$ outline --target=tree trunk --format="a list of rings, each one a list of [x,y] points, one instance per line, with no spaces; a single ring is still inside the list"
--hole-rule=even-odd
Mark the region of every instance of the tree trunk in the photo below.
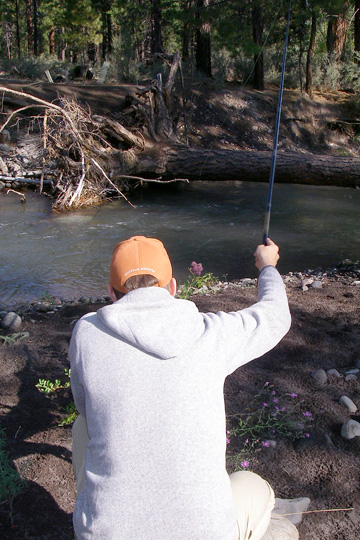
[[[162,40],[161,14],[161,0],[152,0],[152,21],[151,44],[151,55],[164,52]]]
[[[347,16],[349,7],[349,3],[348,0],[343,1],[343,7],[341,12],[330,17],[328,24],[327,33],[327,51],[330,57],[331,56],[336,60],[340,60],[343,54],[345,45],[348,22]]]
[[[264,89],[264,63],[262,47],[263,23],[261,13],[261,9],[259,6],[255,6],[252,10],[252,18],[253,40],[256,47],[257,51],[254,55],[254,66],[253,87],[258,90],[263,91]]]
[[[216,181],[221,180],[239,180],[267,182],[269,178],[272,158],[272,153],[264,151],[221,150],[215,149],[207,150],[182,146],[176,146],[167,147],[162,145],[157,147],[152,147],[151,153],[143,152],[138,155],[138,161],[128,173],[144,177],[156,175],[160,175],[164,180],[177,177],[186,178],[193,181],[198,180]],[[314,185],[327,185],[353,187],[360,185],[360,158],[356,158],[286,152],[278,152],[275,179],[275,183],[294,183]]]
[[[360,0],[356,0],[355,3],[355,9],[354,30],[354,51],[360,54]],[[359,62],[360,64],[360,60],[358,60]]]
[[[38,50],[38,22],[38,17],[37,0],[33,0],[33,26],[34,36],[33,40],[34,42],[34,56],[38,56],[39,51]]]
[[[32,0],[26,0],[26,16],[27,34],[28,52],[31,56],[34,52],[33,31],[33,26],[32,5]]]
[[[182,56],[182,60],[187,61],[190,56],[190,40],[191,32],[190,23],[188,19],[191,13],[191,0],[185,0],[184,9],[184,15],[185,19],[183,31],[183,39]]]
[[[312,14],[311,33],[309,46],[307,54],[306,73],[306,77],[305,92],[311,96],[312,94],[312,59],[314,51],[315,46],[316,28],[316,12],[313,10]]]
[[[15,6],[16,26],[16,40],[18,51],[18,57],[20,60],[21,56],[21,47],[20,32],[19,13],[19,9],[18,0],[15,0]]]
[[[211,28],[211,24],[209,20],[206,11],[209,6],[209,0],[197,0],[197,15],[198,23],[196,31],[196,69],[209,77],[212,77],[211,62],[211,40],[210,36]]]

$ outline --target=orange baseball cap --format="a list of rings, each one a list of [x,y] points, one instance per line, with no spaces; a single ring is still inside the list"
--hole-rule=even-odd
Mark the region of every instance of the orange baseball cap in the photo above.
[[[127,289],[124,285],[127,279],[133,276],[147,274],[154,276],[158,279],[158,286],[165,287],[170,281],[172,277],[172,268],[170,260],[166,250],[163,244],[159,239],[142,236],[134,236],[116,245],[113,251],[110,267],[110,283],[118,292],[126,293]]]

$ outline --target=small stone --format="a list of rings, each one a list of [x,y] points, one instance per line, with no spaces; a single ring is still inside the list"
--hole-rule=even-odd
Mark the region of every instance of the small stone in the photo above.
[[[357,380],[357,376],[353,374],[348,374],[350,375],[346,375],[345,380],[347,382],[352,380],[356,381]]]
[[[360,280],[356,280],[357,281],[353,281],[351,284],[351,285],[356,286],[360,286]]]
[[[274,513],[283,515],[288,514],[297,514],[295,515],[284,516],[295,525],[300,524],[302,520],[302,513],[308,510],[311,500],[306,497],[301,498],[293,499],[285,499],[275,498],[275,502]]]
[[[61,306],[62,304],[62,303],[61,299],[57,298],[55,298],[54,297],[53,304],[57,306]]]
[[[20,328],[22,323],[22,319],[21,318],[17,313],[13,312],[8,312],[3,318],[1,322],[1,327],[10,331],[18,331]]]
[[[311,377],[312,377],[318,382],[321,384],[325,384],[327,382],[328,378],[326,372],[322,369],[317,369],[311,373]]]
[[[350,369],[345,372],[347,374],[345,375],[354,374],[358,374],[360,370],[357,368],[353,368],[351,369]]]
[[[301,283],[302,287],[308,286],[312,286],[312,285],[314,281],[312,278],[304,278],[306,279],[302,279]]]
[[[354,403],[349,397],[345,396],[341,396],[339,400],[339,404],[340,403],[346,407],[351,413],[355,413],[357,411],[357,407]]]
[[[317,289],[321,289],[322,287],[322,282],[320,281],[315,281],[311,284],[311,288]]]
[[[341,436],[346,439],[349,440],[357,436],[360,436],[360,423],[354,420],[350,419],[344,424],[343,425],[341,429]]]
[[[4,184],[1,180],[0,183],[0,192],[4,190],[5,188],[5,182]]]
[[[340,374],[337,369],[332,368],[332,369],[327,370],[327,374],[330,375],[334,376],[338,378],[342,376]]]
[[[41,303],[36,306],[37,311],[41,312],[39,313],[44,313],[48,312],[52,310],[52,306],[48,305],[50,304],[42,303]]]

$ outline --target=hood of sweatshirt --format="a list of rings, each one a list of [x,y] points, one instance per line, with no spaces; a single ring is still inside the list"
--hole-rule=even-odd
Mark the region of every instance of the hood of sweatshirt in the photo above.
[[[165,360],[175,357],[191,349],[204,332],[204,319],[193,302],[173,298],[166,289],[155,287],[149,287],[135,290],[128,293],[122,298],[113,304],[100,309],[97,313],[98,317],[106,327],[125,341],[147,353]]]

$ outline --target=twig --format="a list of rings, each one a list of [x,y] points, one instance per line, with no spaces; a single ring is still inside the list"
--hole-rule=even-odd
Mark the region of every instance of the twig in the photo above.
[[[45,156],[47,145],[47,118],[48,114],[46,109],[45,112],[43,120],[43,149],[42,166],[42,170],[40,180],[40,194],[42,193],[43,187],[44,176],[45,160]]]
[[[136,208],[117,187],[110,179],[103,169],[102,168],[93,157],[91,160],[95,165],[102,173],[106,179],[115,190],[134,208]]]
[[[317,513],[334,512],[343,511],[352,511],[355,509],[352,507],[348,508],[344,508],[330,509],[324,509],[308,511],[294,513],[280,514],[276,514],[283,517],[287,516],[298,515],[308,514]]]
[[[26,202],[26,198],[24,194],[12,189],[8,189],[7,191],[7,195],[10,192],[12,192],[20,196],[21,198],[21,202],[24,203]]]
[[[140,177],[128,175],[117,175],[116,178],[126,179],[133,180],[137,180],[143,182],[150,183],[157,183],[166,184],[180,181],[188,183],[190,183],[191,182],[187,179],[178,178],[170,180],[166,180],[166,181],[159,179],[147,179]]]

